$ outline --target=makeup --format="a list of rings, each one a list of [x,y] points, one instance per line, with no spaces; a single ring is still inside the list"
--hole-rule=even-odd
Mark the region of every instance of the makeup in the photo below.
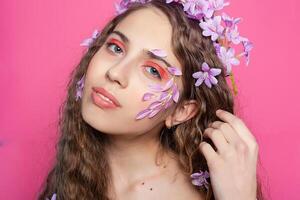
[[[126,49],[125,48],[124,44],[120,41],[114,38],[110,38],[107,43],[110,44],[115,44],[122,48],[122,49]]]
[[[162,67],[158,64],[152,61],[146,61],[145,65],[153,67],[158,71],[163,81],[164,80],[168,80],[169,78],[169,72],[167,71]]]

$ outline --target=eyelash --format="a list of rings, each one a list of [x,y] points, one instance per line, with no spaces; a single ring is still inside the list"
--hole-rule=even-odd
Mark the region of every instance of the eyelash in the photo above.
[[[122,50],[122,52],[123,52],[122,48],[117,45],[116,43],[112,42],[107,42],[106,44],[106,48],[113,52],[114,54],[115,52],[115,51],[110,49],[111,45],[116,45],[114,46]],[[150,65],[142,65],[146,68],[149,67],[155,69],[157,73],[156,77],[155,75],[154,77],[160,79],[160,80],[162,79],[161,74],[160,74],[158,69]],[[150,73],[147,69],[145,70]]]

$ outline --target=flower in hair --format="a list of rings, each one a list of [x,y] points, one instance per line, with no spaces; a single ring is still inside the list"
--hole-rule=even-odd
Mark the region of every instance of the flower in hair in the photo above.
[[[204,82],[207,86],[207,87],[211,88],[213,84],[214,85],[215,85],[219,82],[218,81],[215,77],[221,73],[221,69],[217,68],[210,68],[208,64],[205,61],[202,65],[202,71],[199,71],[192,74],[193,78],[197,79],[195,86],[197,86],[197,87],[203,83]]]
[[[199,172],[194,173],[190,176],[192,179],[192,184],[198,186],[205,186],[206,189],[208,189],[209,185],[208,181],[206,179],[210,177],[208,171],[205,170],[204,172],[200,170],[199,171]]]
[[[222,13],[222,19],[224,22],[226,27],[232,28],[233,27],[238,24],[241,20],[241,18],[233,18],[229,16],[225,13]]]
[[[81,79],[76,83],[76,93],[75,97],[76,99],[74,100],[78,101],[81,97],[82,99],[82,93],[84,86],[84,74]]]
[[[208,1],[204,0],[192,0],[184,2],[183,1],[184,11],[187,12],[190,16],[194,16],[199,19],[200,18],[204,16],[208,17],[208,18],[212,16],[214,11],[210,6]]]
[[[218,55],[220,59],[223,63],[225,65],[227,74],[229,74],[231,73],[232,65],[238,65],[241,63],[235,55],[235,50],[233,48],[229,48],[228,51],[223,45],[222,47],[221,45],[220,50]]]
[[[222,20],[221,16],[216,16],[210,19],[208,19],[205,21],[201,20],[200,24],[199,24],[200,26],[203,30],[202,34],[205,36],[211,36],[211,40],[214,41],[215,41],[223,34],[224,28],[221,24],[221,20]]]
[[[244,48],[244,52],[240,55],[244,55],[246,58],[246,65],[248,65],[250,61],[250,51],[251,51],[253,47],[253,43],[251,42],[246,38],[242,38],[242,43]]]
[[[51,198],[51,200],[56,200],[57,195],[58,194],[54,193]],[[46,198],[46,200],[49,200],[49,198]]]
[[[209,5],[213,7],[215,11],[222,10],[224,7],[229,5],[229,2],[225,2],[224,0],[209,0],[210,3],[211,4]]]
[[[91,38],[84,39],[82,43],[79,45],[82,46],[90,47],[90,46],[99,35],[101,33],[97,30],[96,29],[93,33]]]

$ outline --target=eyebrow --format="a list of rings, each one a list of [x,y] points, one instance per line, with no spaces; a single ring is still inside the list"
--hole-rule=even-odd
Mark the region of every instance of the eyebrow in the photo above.
[[[164,59],[154,54],[149,50],[145,49],[143,49],[143,53],[147,55],[147,57],[154,59],[159,60],[163,62],[169,67],[173,66],[172,65]],[[116,30],[111,33],[112,35],[113,33],[117,35],[127,44],[130,42],[129,38],[121,32]]]

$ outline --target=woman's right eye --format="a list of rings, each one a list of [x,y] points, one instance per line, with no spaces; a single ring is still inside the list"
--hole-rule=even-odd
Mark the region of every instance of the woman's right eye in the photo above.
[[[123,52],[122,48],[117,45],[117,44],[110,42],[109,41],[106,45],[107,49],[110,49],[108,50],[114,53],[119,54],[123,53]]]

